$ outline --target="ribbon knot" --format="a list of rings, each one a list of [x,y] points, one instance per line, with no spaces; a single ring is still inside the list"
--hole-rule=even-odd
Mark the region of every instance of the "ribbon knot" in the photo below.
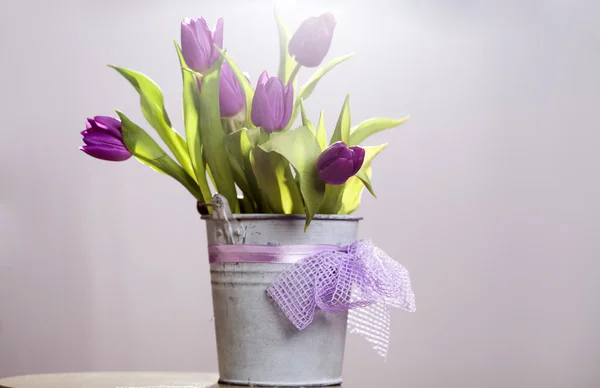
[[[268,293],[280,307],[288,319],[300,330],[305,328],[313,321],[317,307],[326,312],[337,313],[349,310],[348,323],[350,332],[364,336],[381,356],[386,357],[389,345],[390,329],[390,306],[412,312],[416,311],[415,298],[408,271],[384,252],[373,245],[370,240],[360,240],[342,250],[324,250],[299,261],[281,273],[267,288]]]

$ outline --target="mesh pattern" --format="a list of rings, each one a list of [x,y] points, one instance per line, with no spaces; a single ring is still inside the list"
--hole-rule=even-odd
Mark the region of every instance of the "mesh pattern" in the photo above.
[[[415,312],[415,298],[408,271],[384,252],[374,246],[370,240],[361,240],[348,247],[345,252],[333,251],[323,251],[298,262],[280,274],[266,289],[269,294],[281,308],[290,321],[300,330],[308,326],[314,318],[316,308],[333,313],[350,310],[348,323],[350,332],[364,336],[381,356],[385,357],[389,346],[390,324],[390,306],[411,312]]]

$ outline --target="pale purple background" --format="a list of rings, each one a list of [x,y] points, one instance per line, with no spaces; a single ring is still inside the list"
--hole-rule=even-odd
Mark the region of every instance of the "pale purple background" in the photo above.
[[[545,387],[600,387],[600,152],[600,32],[595,1],[382,1],[278,1],[279,8],[292,29],[306,16],[330,9],[339,21],[329,59],[353,51],[358,55],[327,77],[306,106],[313,121],[324,107],[330,132],[346,92],[350,90],[353,123],[371,116],[413,115],[409,124],[369,139],[369,145],[389,141],[392,146],[375,161],[373,182],[379,198],[365,197],[360,212],[366,218],[360,230],[410,270],[417,298],[417,314],[394,312],[392,345],[388,362],[384,364],[360,337],[349,337],[345,370],[346,380],[371,386],[384,381],[399,387]],[[204,227],[194,210],[194,202],[182,186],[136,162],[113,164],[96,161],[77,150],[86,116],[110,114],[117,107],[144,125],[135,92],[107,63],[133,68],[150,75],[163,89],[174,124],[181,130],[180,75],[172,39],[178,39],[180,18],[187,16],[225,17],[225,47],[254,81],[264,67],[275,73],[278,46],[270,1],[80,1],[4,0],[0,19],[0,86],[0,376],[29,373],[94,370],[216,370],[216,361]],[[303,69],[301,81],[311,74]]]

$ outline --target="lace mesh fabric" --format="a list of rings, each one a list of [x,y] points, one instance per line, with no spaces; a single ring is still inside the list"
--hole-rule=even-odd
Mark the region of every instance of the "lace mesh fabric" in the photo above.
[[[349,310],[348,327],[350,332],[364,336],[381,356],[386,357],[389,345],[390,327],[390,314],[389,307],[396,307],[411,312],[416,311],[415,298],[408,271],[384,252],[373,245],[370,240],[360,240],[348,247],[347,251],[323,251],[298,262],[280,274],[266,289],[269,294],[281,308],[289,320],[300,330],[306,328],[314,318],[316,308],[333,313]]]

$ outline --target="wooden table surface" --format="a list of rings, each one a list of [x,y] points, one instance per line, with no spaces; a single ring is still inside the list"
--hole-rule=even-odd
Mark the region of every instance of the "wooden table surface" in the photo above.
[[[219,374],[209,373],[162,372],[91,372],[89,373],[43,374],[18,376],[0,379],[0,388],[234,388],[230,385],[217,384]]]

